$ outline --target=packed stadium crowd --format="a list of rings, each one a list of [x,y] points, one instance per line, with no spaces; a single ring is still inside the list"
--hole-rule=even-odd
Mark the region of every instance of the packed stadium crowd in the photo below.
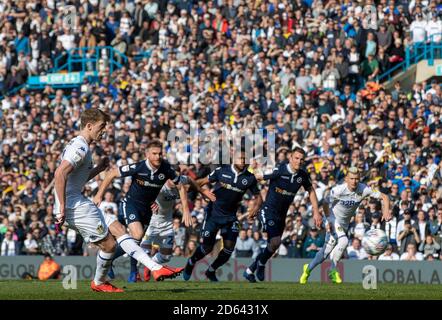
[[[406,46],[425,41],[440,41],[442,8],[440,1],[417,0],[387,1],[313,0],[201,1],[181,0],[90,1],[8,0],[0,2],[0,90],[4,95],[0,103],[0,191],[0,254],[6,256],[26,254],[77,255],[92,255],[94,249],[84,245],[78,234],[64,226],[57,232],[53,215],[53,178],[63,147],[78,133],[81,110],[98,107],[112,115],[106,136],[98,143],[91,144],[95,162],[107,155],[114,167],[142,161],[147,141],[159,138],[164,144],[164,154],[180,160],[179,171],[196,179],[207,176],[216,165],[189,164],[192,140],[179,144],[166,140],[167,134],[172,129],[190,130],[190,123],[201,129],[234,130],[254,128],[276,131],[276,158],[278,162],[286,160],[288,150],[300,145],[307,153],[306,165],[320,204],[331,187],[342,180],[350,166],[356,166],[363,172],[362,181],[390,196],[394,218],[389,223],[381,220],[380,202],[372,200],[362,202],[349,230],[351,242],[345,255],[351,259],[372,259],[361,247],[361,239],[366,229],[380,228],[386,231],[390,241],[389,249],[378,259],[395,260],[441,259],[442,231],[442,128],[441,117],[442,95],[438,81],[417,83],[408,91],[397,82],[392,90],[387,90],[375,82],[377,76],[404,60]],[[72,90],[54,89],[49,86],[40,91],[21,90],[9,93],[13,89],[25,83],[29,76],[48,73],[57,57],[66,56],[69,48],[111,46],[128,56],[128,63],[110,74],[107,67],[100,69],[99,82],[86,82]],[[306,193],[298,193],[288,212],[282,245],[276,254],[280,257],[312,258],[324,243],[325,230],[314,227],[311,207]],[[174,255],[189,257],[197,247],[207,201],[189,189],[192,226],[186,229],[181,222],[181,204],[176,206]],[[237,257],[255,257],[266,244],[266,233],[260,231],[259,222],[249,223],[246,212],[254,199],[245,196],[238,214],[242,229],[233,255]],[[130,179],[118,179],[106,193],[100,207],[105,213],[118,215],[118,204],[128,190]],[[93,197],[102,179],[102,175],[89,182],[84,191],[86,196]],[[63,18],[66,5],[74,5],[76,17],[68,25]],[[261,184],[261,192],[265,195],[267,185]]]

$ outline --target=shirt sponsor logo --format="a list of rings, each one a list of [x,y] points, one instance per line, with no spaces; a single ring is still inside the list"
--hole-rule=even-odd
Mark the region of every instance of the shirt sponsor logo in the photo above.
[[[243,193],[243,190],[242,190],[231,185],[226,183],[220,182],[221,186],[226,189],[241,193]]]
[[[222,174],[223,177],[231,179],[231,176],[224,174]]]
[[[162,188],[162,185],[154,184],[147,181],[142,180],[140,179],[136,179],[136,182],[140,185],[146,187]]]
[[[291,196],[295,196],[296,194],[292,192],[287,191],[281,188],[275,187],[275,191],[278,193],[283,194],[281,195]]]

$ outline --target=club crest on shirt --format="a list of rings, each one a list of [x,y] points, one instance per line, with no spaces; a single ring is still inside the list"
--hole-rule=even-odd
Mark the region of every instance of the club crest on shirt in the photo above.
[[[99,234],[103,234],[104,232],[104,228],[102,224],[101,225],[101,221],[97,226],[97,227],[96,229]]]
[[[247,179],[244,178],[242,181],[243,186],[244,185],[247,185],[247,181],[248,183]]]
[[[301,183],[302,181],[302,177],[298,177],[300,178],[297,178],[296,182],[297,180],[297,183]]]
[[[164,180],[165,176],[165,175],[161,173],[161,174],[158,175],[158,177],[160,180]]]

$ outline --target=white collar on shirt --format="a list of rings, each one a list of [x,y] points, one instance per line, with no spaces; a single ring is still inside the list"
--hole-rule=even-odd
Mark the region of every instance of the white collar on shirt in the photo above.
[[[287,169],[290,174],[293,174],[291,175],[298,173],[294,171],[293,171],[290,165],[290,163],[287,163]]]
[[[157,170],[158,172],[158,169],[154,169],[153,167],[150,163],[148,159],[146,159],[145,162],[147,167],[151,172],[153,175]]]

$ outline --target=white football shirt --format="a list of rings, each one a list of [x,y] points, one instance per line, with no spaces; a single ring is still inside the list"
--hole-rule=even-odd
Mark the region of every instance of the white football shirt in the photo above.
[[[153,214],[150,223],[151,226],[160,229],[165,229],[169,227],[171,228],[173,223],[173,216],[174,208],[177,199],[180,199],[178,188],[170,188],[165,184],[161,189],[156,199],[159,209],[157,214]],[[189,184],[188,177],[181,175],[179,183],[184,185]]]
[[[380,198],[380,191],[375,191],[371,188],[363,183],[359,183],[355,191],[350,191],[346,183],[342,183],[332,188],[329,195],[329,202],[331,213],[335,216],[336,220],[343,228],[347,229],[351,219],[355,214],[356,210],[362,201],[367,197]]]
[[[92,158],[92,153],[90,152],[88,144],[84,137],[80,136],[77,136],[70,141],[66,146],[62,154],[61,161],[66,160],[75,168],[68,176],[66,184],[66,201],[65,208],[74,208],[87,203],[91,203],[91,201],[82,194],[82,191],[94,166]],[[55,194],[55,204],[54,208],[56,213],[58,213],[60,206],[57,194],[54,190]]]

